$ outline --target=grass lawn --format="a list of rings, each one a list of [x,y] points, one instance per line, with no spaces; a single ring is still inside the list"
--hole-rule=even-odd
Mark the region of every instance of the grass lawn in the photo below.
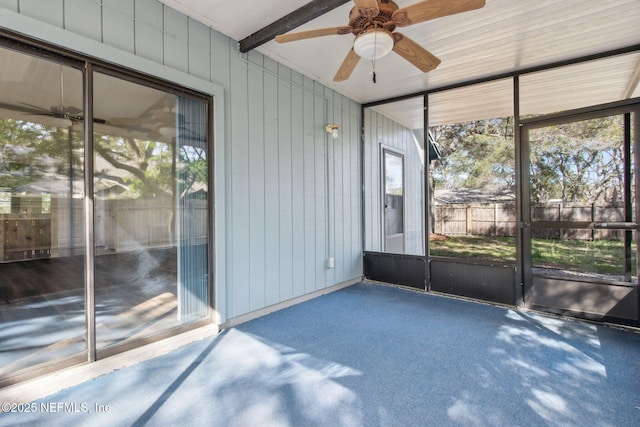
[[[582,271],[603,274],[624,274],[624,251],[623,242],[619,241],[600,240],[592,241],[570,240],[532,239],[532,261],[534,267],[557,268],[575,271]],[[443,239],[435,239],[430,242],[431,255],[499,261],[515,262],[516,258],[515,238],[509,237],[463,236],[449,236]],[[632,275],[636,275],[635,248],[635,242],[632,247]]]

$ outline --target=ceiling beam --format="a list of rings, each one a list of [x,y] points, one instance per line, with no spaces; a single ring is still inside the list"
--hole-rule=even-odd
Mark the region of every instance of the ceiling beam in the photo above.
[[[275,38],[276,35],[283,34],[320,16],[352,0],[313,0],[300,8],[261,29],[240,41],[239,46],[240,53],[245,53]]]

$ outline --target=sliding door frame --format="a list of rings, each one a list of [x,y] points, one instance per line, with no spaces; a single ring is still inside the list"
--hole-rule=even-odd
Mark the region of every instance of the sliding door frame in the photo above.
[[[81,352],[20,369],[10,376],[0,377],[0,387],[12,384],[86,362],[92,362],[145,344],[176,335],[189,330],[216,322],[218,318],[215,308],[215,244],[216,240],[214,202],[215,195],[214,166],[216,160],[214,156],[214,95],[204,93],[159,77],[155,77],[96,58],[73,51],[42,40],[36,40],[7,29],[0,29],[0,48],[6,48],[23,54],[50,61],[79,70],[82,74],[82,94],[84,117],[83,129],[84,171],[83,207],[84,215],[84,274],[85,330],[86,348]],[[148,337],[136,339],[98,351],[96,347],[95,263],[94,198],[94,176],[93,153],[94,144],[93,109],[93,76],[96,71],[131,82],[202,102],[206,105],[206,136],[208,191],[207,205],[207,235],[208,243],[207,256],[207,279],[209,315],[202,319],[187,324],[174,327]]]

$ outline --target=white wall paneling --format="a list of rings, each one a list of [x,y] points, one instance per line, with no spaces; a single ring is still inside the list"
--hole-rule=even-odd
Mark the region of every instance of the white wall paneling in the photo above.
[[[131,53],[135,52],[135,26],[130,25],[135,16],[134,2],[127,0],[102,0],[102,35],[104,43]]]
[[[230,197],[233,207],[232,230],[233,264],[230,269],[234,280],[231,317],[325,288],[361,276],[361,266],[358,135],[359,105],[276,63],[256,53],[240,56],[232,51],[231,104],[232,121],[231,132],[231,186]],[[342,132],[340,140],[330,139],[323,127],[337,118]],[[328,268],[328,257],[335,259],[335,268]],[[340,249],[336,250],[336,241],[340,241]]]
[[[72,32],[79,34],[98,41],[102,41],[102,6],[100,1],[92,0],[65,0],[64,5],[64,24],[65,28]],[[23,0],[21,4],[27,3]]]
[[[424,175],[422,151],[418,149],[413,132],[395,121],[376,112],[369,107],[365,112],[365,148],[364,152],[365,198],[365,250],[372,251],[384,251],[384,213],[382,163],[382,153],[383,147],[404,156],[404,222],[406,254],[424,255],[424,210],[423,179]]]
[[[211,45],[210,29],[197,21],[190,19],[188,21],[188,55],[189,61],[188,66],[189,74],[207,80],[211,79],[211,56],[212,54]]]
[[[189,73],[189,18],[172,9],[164,7],[164,23],[163,40],[164,64],[172,68]],[[206,44],[203,48],[207,48]]]
[[[17,12],[18,10],[18,0],[0,0],[0,7],[2,7],[12,11]]]
[[[134,18],[131,22],[134,29],[135,54],[164,65],[164,54],[163,31],[164,21],[162,4],[154,0],[135,0]]]
[[[64,0],[20,0],[18,4],[18,9],[20,13],[33,18],[39,21],[62,28],[64,27]]]

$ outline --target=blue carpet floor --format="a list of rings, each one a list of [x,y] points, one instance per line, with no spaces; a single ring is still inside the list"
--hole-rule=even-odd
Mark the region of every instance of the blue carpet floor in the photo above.
[[[640,334],[577,321],[566,320],[372,284],[359,284],[229,329],[214,338],[193,343],[167,355],[92,380],[37,402],[38,413],[0,414],[0,425],[97,426],[145,425],[244,426],[532,426],[543,425],[586,426],[640,426]],[[58,409],[57,413],[42,413],[42,407]]]

